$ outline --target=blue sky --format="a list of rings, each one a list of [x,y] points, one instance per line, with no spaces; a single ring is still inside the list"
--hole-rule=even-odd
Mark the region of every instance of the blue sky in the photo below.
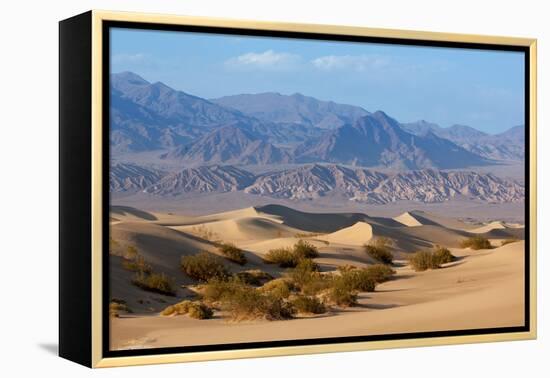
[[[320,99],[361,106],[370,111],[382,110],[402,123],[424,119],[445,126],[465,124],[490,133],[497,133],[524,122],[524,62],[522,53],[340,42],[218,35],[194,33],[121,29],[112,29],[111,40],[111,72],[132,71],[152,82],[160,81],[176,89],[205,98],[212,98],[242,93],[278,92],[284,94],[300,93]]]

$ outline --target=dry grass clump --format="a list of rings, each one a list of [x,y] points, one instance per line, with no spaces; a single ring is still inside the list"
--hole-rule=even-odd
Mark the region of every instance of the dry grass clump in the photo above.
[[[317,247],[303,240],[299,240],[292,248],[279,248],[270,250],[265,256],[264,259],[267,263],[277,264],[281,267],[286,268],[295,268],[301,260],[317,258],[319,254]]]
[[[268,282],[258,289],[262,292],[267,293],[278,298],[282,299],[286,299],[290,296],[292,291],[297,290],[293,283],[289,280],[284,278],[278,278]]]
[[[109,306],[109,315],[112,317],[118,317],[122,314],[132,313],[131,309],[129,308],[124,300],[116,299],[113,298],[110,303]]]
[[[191,278],[204,282],[214,278],[222,278],[228,276],[228,272],[220,258],[208,252],[203,251],[195,255],[185,256],[181,257],[181,269]]]
[[[470,248],[474,250],[487,249],[492,249],[493,247],[488,239],[484,238],[480,236],[475,236],[466,239],[462,241],[461,242],[460,244],[462,248]]]
[[[217,248],[223,256],[229,260],[236,263],[240,265],[245,265],[247,262],[247,260],[243,250],[230,243],[223,243]]]
[[[213,310],[209,307],[203,303],[198,301],[193,301],[185,300],[181,302],[167,307],[161,312],[161,316],[166,316],[187,315],[192,318],[197,319],[208,319],[212,318],[213,314]]]
[[[123,258],[122,263],[122,267],[127,270],[134,272],[139,272],[148,274],[152,272],[152,267],[142,256],[138,254],[133,259],[129,259]]]
[[[228,280],[215,279],[208,282],[204,289],[203,296],[205,300],[218,303],[222,308],[230,313],[232,319],[237,321],[242,320],[262,318],[268,320],[279,320],[291,318],[294,312],[291,306],[281,298],[271,293],[257,289],[244,283],[237,278],[232,278]]]
[[[239,272],[233,275],[245,283],[254,286],[260,286],[273,279],[273,276],[266,272],[265,272],[258,269],[254,270],[250,270]]]
[[[265,262],[278,265],[283,268],[290,268],[295,267],[298,263],[298,258],[293,252],[291,248],[278,248],[267,251],[269,252],[264,256]]]
[[[409,262],[412,267],[415,271],[424,271],[430,269],[439,269],[442,264],[448,263],[453,261],[457,258],[452,255],[448,249],[443,247],[438,246],[432,251],[419,251],[414,254],[409,258]]]
[[[521,241],[519,240],[521,239],[511,238],[513,239],[509,239],[503,240],[501,242],[501,246],[505,246],[505,245],[517,242]]]
[[[393,264],[393,255],[390,250],[392,243],[391,239],[384,237],[379,237],[372,240],[364,246],[366,253],[372,258],[384,264],[389,265]]]
[[[167,276],[163,273],[151,273],[137,272],[131,283],[144,290],[170,296],[175,296],[176,292],[176,288],[173,279]]]
[[[292,306],[298,313],[307,314],[321,314],[327,312],[326,306],[317,298],[313,296],[298,296],[293,299],[289,302]]]
[[[194,226],[191,228],[191,232],[196,235],[203,239],[210,241],[214,241],[218,238],[218,234],[210,230],[207,226],[203,225],[198,225],[200,226]]]

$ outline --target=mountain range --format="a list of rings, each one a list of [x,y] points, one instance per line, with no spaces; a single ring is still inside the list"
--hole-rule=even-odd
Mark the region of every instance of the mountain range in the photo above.
[[[124,192],[128,193],[143,192],[162,197],[171,197],[192,194],[242,191],[249,194],[294,200],[311,200],[327,196],[338,196],[345,199],[364,203],[383,204],[403,200],[436,203],[462,197],[491,203],[520,202],[524,200],[525,190],[522,184],[513,180],[499,178],[491,174],[484,174],[468,171],[452,171],[448,172],[430,169],[418,170],[389,174],[363,168],[349,167],[333,164],[308,164],[262,174],[255,174],[233,166],[204,166],[196,168],[185,168],[181,171],[166,173],[132,164],[117,163],[111,168],[110,183],[111,192],[117,193]]]
[[[446,128],[424,122],[401,124],[381,111],[371,113],[360,107],[319,100],[299,94],[289,96],[273,93],[238,95],[209,100],[175,90],[160,82],[151,83],[131,72],[111,74],[111,151],[114,156],[139,152],[155,153],[159,158],[187,167],[199,167],[205,165],[273,165],[290,163],[301,164],[321,162],[369,167],[388,167],[400,169],[454,169],[493,164],[500,160],[522,160],[524,151],[521,129],[512,129],[500,135],[489,135],[466,126]]]

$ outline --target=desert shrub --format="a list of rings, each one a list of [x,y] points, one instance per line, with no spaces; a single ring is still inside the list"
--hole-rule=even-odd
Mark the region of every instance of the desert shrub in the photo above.
[[[480,236],[476,236],[465,239],[460,244],[462,248],[470,248],[474,250],[486,249],[490,249],[493,247],[492,246],[489,240]]]
[[[436,265],[433,258],[433,254],[429,251],[418,251],[409,257],[409,262],[412,268],[416,271],[424,271],[428,269],[436,269],[440,267],[437,263]]]
[[[109,253],[111,254],[115,254],[115,252],[114,250],[119,248],[120,245],[119,244],[114,238],[110,237],[109,240]]]
[[[313,287],[318,285],[322,279],[321,275],[318,271],[318,266],[312,260],[306,259],[302,259],[293,270],[289,273],[289,277],[294,285],[302,291],[308,291],[309,294],[318,290]],[[322,290],[321,287],[317,289]]]
[[[345,265],[339,266],[338,265],[337,270],[341,273],[347,272],[358,268],[354,265],[348,264]]]
[[[254,286],[260,286],[269,281],[273,279],[273,276],[266,272],[259,270],[250,270],[246,271],[239,272],[233,275],[245,283]]]
[[[293,247],[293,252],[295,256],[299,259],[310,259],[318,257],[319,255],[318,249],[313,245],[303,240],[299,240]]]
[[[225,277],[229,274],[220,258],[210,253],[204,251],[195,255],[187,256],[183,256],[181,259],[181,268],[188,276],[194,279],[205,282],[213,278],[221,278]]]
[[[123,253],[123,257],[126,259],[131,260],[135,259],[138,255],[138,252],[137,248],[131,245],[129,245]]]
[[[167,307],[161,312],[162,317],[163,316],[188,315],[189,317],[197,319],[208,319],[212,318],[213,314],[213,310],[209,307],[201,302],[185,300],[181,302]]]
[[[203,295],[205,299],[218,302],[223,308],[229,312],[234,320],[240,320],[262,318],[269,320],[274,320],[287,319],[292,317],[293,311],[292,307],[281,298],[268,292],[256,289],[235,278],[226,281],[218,280],[213,280],[206,285]]]
[[[198,225],[200,226],[195,226],[191,228],[191,232],[203,239],[210,241],[214,241],[218,238],[218,234],[210,230],[207,226],[203,225]]]
[[[432,253],[433,253],[432,257],[434,260],[434,264],[440,265],[442,264],[449,263],[455,260],[456,258],[448,249],[440,246],[436,246]]]
[[[132,281],[134,285],[144,290],[153,292],[165,295],[175,296],[176,290],[175,284],[173,279],[167,276],[163,273],[153,273],[147,274],[142,272],[138,272]]]
[[[295,287],[289,280],[283,278],[279,278],[268,282],[258,289],[262,292],[267,293],[277,298],[284,299],[288,298]]]
[[[393,255],[390,250],[390,247],[392,243],[390,239],[384,237],[380,237],[372,240],[364,246],[366,253],[372,258],[384,264],[389,265],[393,263]]]
[[[502,240],[501,242],[501,246],[504,246],[508,244],[514,243],[519,241],[521,240],[517,239],[513,238],[514,239],[510,239]]]
[[[339,277],[335,278],[333,285],[347,285],[351,291],[368,292],[374,292],[376,285],[376,281],[369,272],[365,269],[355,269],[347,272],[342,273]]]
[[[357,294],[355,290],[351,287],[349,281],[340,277],[336,277],[332,282],[328,295],[327,299],[332,303],[336,305],[344,307],[348,307],[353,306],[357,304]]]
[[[293,250],[289,248],[278,248],[267,251],[269,252],[264,256],[264,260],[268,263],[276,264],[284,268],[290,268],[294,267],[298,264],[299,260],[293,252]]]
[[[377,283],[382,283],[387,281],[397,272],[387,265],[381,264],[375,264],[368,267],[364,269],[371,278]]]
[[[150,264],[140,255],[137,255],[134,259],[130,260],[131,259],[123,259],[122,262],[122,267],[127,270],[135,272],[139,272],[146,273],[148,274],[152,272],[152,268]]]
[[[298,296],[290,301],[290,303],[293,307],[298,313],[311,314],[320,314],[326,312],[326,308],[324,304],[320,300],[315,297],[309,296]]]
[[[127,305],[125,301],[112,299],[109,305],[109,315],[112,317],[118,317],[123,313],[133,313]]]
[[[223,255],[227,259],[240,265],[245,265],[247,262],[244,252],[239,248],[232,244],[228,243],[223,243],[217,248]]]

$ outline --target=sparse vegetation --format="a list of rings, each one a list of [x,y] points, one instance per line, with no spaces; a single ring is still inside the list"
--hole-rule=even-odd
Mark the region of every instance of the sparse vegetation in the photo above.
[[[290,248],[278,248],[267,251],[269,252],[264,256],[264,260],[268,263],[276,264],[284,268],[290,268],[295,267],[298,263],[299,259],[297,257]]]
[[[319,256],[319,253],[317,248],[311,244],[303,240],[299,240],[294,246],[293,248],[293,252],[295,256],[299,259],[311,259],[315,258]]]
[[[222,254],[227,259],[240,265],[244,265],[248,262],[244,253],[241,249],[230,243],[223,243],[217,248]]]
[[[144,290],[153,292],[165,295],[175,296],[176,290],[175,284],[173,279],[167,276],[163,273],[152,273],[148,274],[143,272],[137,272],[132,282],[134,285]]]
[[[260,286],[274,278],[268,273],[260,270],[249,270],[247,271],[243,271],[235,274],[235,276],[243,282],[249,285],[256,286]]]
[[[462,248],[470,248],[474,250],[486,249],[490,249],[493,248],[489,240],[483,237],[479,236],[476,236],[465,239],[460,244]]]
[[[298,313],[309,314],[321,314],[326,312],[326,307],[318,298],[311,296],[297,296],[289,302]]]
[[[357,304],[357,294],[355,290],[351,287],[349,281],[341,277],[337,277],[332,280],[332,284],[328,293],[327,299],[332,303],[339,306],[345,307],[349,307],[353,306]]]
[[[228,276],[228,272],[220,258],[208,252],[203,251],[195,255],[185,256],[181,257],[181,268],[188,276],[194,279],[205,282],[214,278],[223,278]]]
[[[120,245],[114,238],[110,237],[109,240],[109,253],[111,254],[115,254],[115,249],[118,249]]]
[[[128,260],[132,260],[136,258],[138,256],[138,252],[137,248],[129,244],[123,254],[123,257]]]
[[[424,271],[428,269],[438,269],[442,266],[440,265],[451,262],[455,260],[455,256],[453,256],[447,248],[436,246],[433,251],[419,251],[414,254],[409,258],[409,262],[412,267],[415,271]]]
[[[292,291],[296,289],[292,282],[287,279],[283,278],[279,278],[268,282],[258,289],[262,292],[267,293],[271,295],[281,299],[285,299],[289,297]]]
[[[387,281],[391,279],[391,277],[397,272],[391,268],[387,265],[381,264],[376,264],[374,265],[368,266],[365,270],[370,277],[377,283],[382,283]]]
[[[212,231],[206,226],[203,224],[201,225],[192,227],[191,229],[191,233],[192,233],[203,239],[210,241],[215,241],[219,238],[218,234]]]
[[[372,258],[384,264],[389,265],[393,264],[393,255],[390,250],[392,243],[391,239],[384,237],[379,237],[372,240],[364,246],[366,253]]]
[[[517,239],[513,238],[514,239],[510,239],[502,240],[501,242],[501,246],[505,246],[505,245],[517,242],[521,241],[519,240],[521,239]]]
[[[139,254],[133,259],[128,259],[124,258],[122,261],[122,267],[127,270],[134,272],[139,272],[148,274],[152,272],[152,268],[150,264],[140,255]]]
[[[244,283],[237,278],[233,278],[225,281],[217,279],[210,281],[206,286],[203,295],[205,299],[214,302],[218,302],[222,308],[230,312],[231,316],[234,320],[242,320],[259,318],[263,318],[269,320],[278,320],[291,318],[293,313],[292,307],[281,298],[268,292],[256,289],[253,287]]]
[[[161,312],[161,316],[166,316],[187,315],[192,318],[199,319],[208,319],[212,318],[213,314],[213,310],[209,307],[201,302],[185,300],[181,302],[167,307]]]
[[[127,306],[126,302],[123,300],[112,299],[109,305],[109,315],[112,317],[119,317],[121,314],[132,313],[131,309]]]
[[[376,281],[369,272],[365,269],[354,269],[343,273],[338,277],[335,278],[335,281],[343,281],[340,283],[349,287],[350,291],[365,292],[374,292],[376,285]]]
[[[319,253],[317,248],[311,244],[300,239],[292,248],[287,247],[283,248],[272,249],[265,255],[264,260],[268,263],[278,264],[280,267],[287,268],[295,268],[301,260],[308,259],[312,259],[318,257]]]

